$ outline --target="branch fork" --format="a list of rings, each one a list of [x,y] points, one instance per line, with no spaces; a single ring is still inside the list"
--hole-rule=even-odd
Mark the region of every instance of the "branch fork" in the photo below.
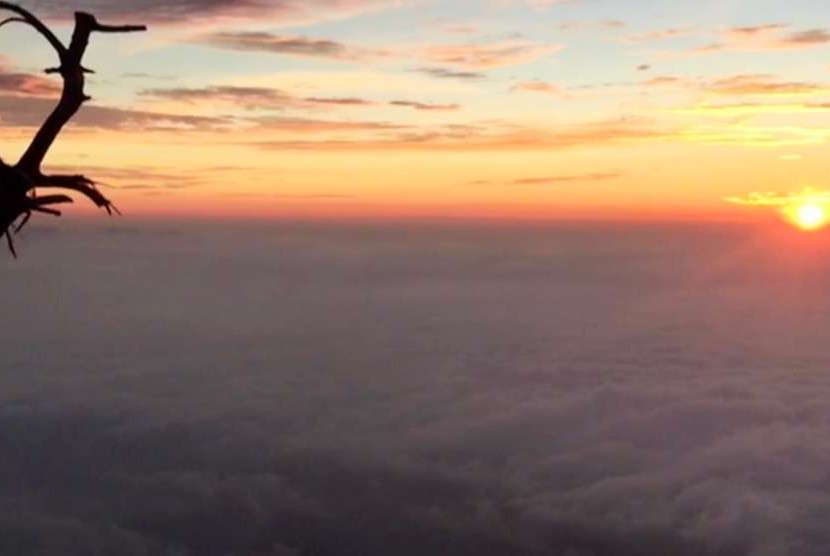
[[[64,127],[90,97],[84,91],[85,75],[94,72],[83,66],[82,61],[92,33],[125,33],[145,31],[146,27],[142,25],[128,25],[114,26],[99,23],[93,14],[82,12],[75,12],[75,27],[69,45],[65,46],[43,22],[27,10],[13,3],[0,0],[0,10],[15,14],[0,21],[0,27],[12,23],[22,23],[31,27],[49,42],[58,56],[59,66],[45,70],[47,74],[59,74],[63,81],[62,93],[57,104],[36,133],[29,146],[16,164],[8,165],[0,159],[0,234],[5,234],[11,253],[16,256],[12,234],[22,230],[34,212],[60,216],[60,212],[52,206],[73,202],[71,198],[63,194],[42,196],[37,196],[37,188],[57,188],[79,193],[110,214],[120,214],[113,204],[97,189],[94,181],[82,175],[45,175],[40,169],[50,148]]]

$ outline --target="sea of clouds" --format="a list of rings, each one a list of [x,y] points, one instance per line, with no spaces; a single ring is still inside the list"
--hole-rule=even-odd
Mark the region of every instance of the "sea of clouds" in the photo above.
[[[730,556],[822,556],[830,553],[830,248],[824,237],[722,225],[432,225],[135,223],[126,220],[34,226],[17,244],[23,258],[0,257],[0,366],[0,554],[235,556],[395,555]]]

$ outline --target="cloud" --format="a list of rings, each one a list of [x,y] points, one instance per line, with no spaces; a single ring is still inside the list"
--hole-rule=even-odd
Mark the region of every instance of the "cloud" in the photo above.
[[[185,131],[190,130],[213,130],[226,128],[233,123],[225,118],[198,116],[182,114],[125,109],[93,105],[85,105],[72,120],[69,129],[102,129],[128,131],[153,130]],[[11,128],[24,128],[39,127],[55,105],[55,100],[46,98],[32,97],[22,98],[7,94],[0,96],[0,121],[5,126]]]
[[[111,2],[107,0],[79,0],[69,9],[64,2],[53,0],[31,0],[26,6],[35,13],[57,18],[69,19],[75,10],[92,12],[108,23],[121,23],[126,22],[185,26],[210,24],[217,25],[233,22],[261,22],[267,20],[271,26],[306,24],[319,21],[349,17],[368,11],[402,5],[399,0],[235,0],[231,2],[224,0],[127,0],[119,2]]]
[[[769,97],[780,96],[808,96],[826,93],[830,88],[827,84],[816,81],[792,81],[773,74],[759,73],[755,74],[738,74],[704,80],[700,78],[694,79],[680,76],[668,75],[659,75],[639,83],[647,87],[678,87],[688,91],[695,91],[720,96],[765,96]]]
[[[643,81],[642,84],[649,87],[662,86],[671,86],[685,84],[689,82],[687,80],[679,77],[667,75],[663,75],[661,76],[657,76],[647,80]]]
[[[626,42],[633,43],[637,43],[652,42],[687,37],[694,33],[694,29],[686,27],[675,27],[640,33],[630,34],[625,38]]]
[[[46,173],[71,174],[83,174],[95,180],[97,186],[108,189],[119,190],[169,191],[186,189],[199,186],[202,182],[202,176],[192,171],[183,171],[175,172],[168,169],[144,166],[122,166],[118,167],[89,165],[59,165],[49,164],[46,169]],[[204,172],[218,173],[226,170],[216,167],[204,167]]]
[[[300,133],[322,133],[340,131],[396,131],[405,129],[409,126],[389,122],[369,121],[331,120],[307,118],[288,117],[267,116],[252,119],[260,130],[286,131]]]
[[[454,111],[460,108],[458,104],[437,104],[403,100],[394,100],[389,102],[390,106],[407,107],[422,111]]]
[[[830,131],[823,127],[813,127],[793,125],[763,125],[746,123],[742,121],[737,122],[710,124],[696,124],[680,129],[673,137],[674,141],[716,145],[726,145],[746,147],[764,148],[809,145],[821,145],[830,141]],[[694,107],[689,111],[694,114]]]
[[[718,79],[710,82],[704,86],[704,90],[710,93],[721,95],[809,95],[823,93],[829,90],[827,85],[818,82],[784,81],[776,76],[769,74],[741,74]]]
[[[340,151],[363,150],[368,151],[401,150],[469,151],[528,150],[556,150],[586,147],[595,147],[673,138],[676,133],[659,130],[646,123],[631,121],[603,121],[550,130],[507,126],[503,128],[491,125],[441,126],[430,128],[413,129],[372,137],[330,140],[271,140],[242,143],[269,150],[303,150]]]
[[[251,31],[227,31],[216,32],[198,37],[195,42],[218,48],[242,51],[257,52],[315,58],[321,58],[345,61],[358,61],[373,56],[383,55],[383,52],[351,47],[336,41],[321,39],[313,39],[301,36],[292,36],[276,35],[267,32]]]
[[[415,71],[434,77],[442,79],[475,80],[484,79],[487,75],[481,72],[465,71],[460,71],[437,67],[422,67],[415,70]]]
[[[529,92],[542,93],[554,96],[563,96],[564,92],[562,88],[557,85],[537,80],[535,81],[529,81],[520,83],[512,87],[510,91]]]
[[[769,207],[783,207],[808,201],[820,204],[826,205],[830,204],[830,191],[825,191],[808,188],[801,191],[784,193],[778,192],[752,192],[741,195],[730,196],[725,199],[726,202],[733,204],[746,206]]]
[[[57,233],[41,220],[27,230],[25,255],[18,263],[2,259],[6,315],[24,315],[0,337],[5,371],[0,378],[0,526],[0,553],[18,556],[107,554],[290,555],[394,554],[689,556],[824,556],[829,552],[827,460],[830,449],[830,379],[826,372],[826,275],[815,267],[816,241],[775,243],[777,235],[729,225],[500,225],[234,222],[122,222],[64,224]]]
[[[7,95],[33,96],[40,97],[55,98],[60,94],[61,88],[59,84],[52,80],[31,74],[9,71],[4,68],[0,68],[0,87]]]
[[[43,76],[14,70],[10,59],[4,56],[0,55],[0,88],[8,95],[32,96],[41,97],[51,97],[56,98],[61,93],[61,88],[60,81]]]
[[[199,88],[163,88],[147,89],[139,91],[139,96],[145,97],[155,100],[171,101],[189,104],[205,104],[210,105],[216,103],[232,104],[249,110],[262,109],[280,110],[300,104],[299,100],[287,93],[278,89],[259,87],[231,86],[210,86]]]
[[[563,175],[525,178],[517,179],[511,182],[514,185],[552,185],[564,183],[606,181],[619,178],[621,174],[617,172],[594,172],[590,173],[577,175]]]
[[[562,23],[557,25],[557,29],[561,31],[607,30],[617,30],[625,28],[626,24],[622,21],[613,19],[605,19],[607,20],[593,21],[573,21]]]
[[[527,64],[558,52],[562,47],[558,45],[543,44],[519,40],[485,44],[447,45],[439,45],[427,47],[420,52],[420,56],[431,63],[442,64],[459,67],[470,70],[479,70],[492,69]]]
[[[830,111],[830,103],[748,103],[716,104],[702,103],[689,107],[674,109],[673,112],[689,114],[710,115],[729,117],[748,115],[777,114],[792,114],[817,113]]]
[[[823,29],[811,29],[796,31],[788,31],[789,26],[782,23],[773,23],[766,25],[743,27],[732,27],[721,32],[718,42],[694,49],[695,53],[703,54],[728,51],[749,52],[775,50],[792,50],[805,49],[830,44],[830,31]]]
[[[324,97],[320,96],[300,97],[279,89],[267,87],[226,85],[217,85],[195,88],[164,88],[146,89],[139,91],[138,96],[155,101],[163,101],[188,104],[214,108],[218,105],[228,105],[249,110],[263,110],[280,111],[288,109],[309,109],[317,107],[331,108],[342,107],[367,107],[376,105],[376,102],[356,97]]]
[[[305,102],[313,104],[328,106],[364,107],[376,105],[376,103],[372,101],[360,98],[352,97],[308,97],[303,99]]]

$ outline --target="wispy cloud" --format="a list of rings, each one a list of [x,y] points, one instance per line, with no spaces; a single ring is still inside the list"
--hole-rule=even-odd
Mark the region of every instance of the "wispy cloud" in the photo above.
[[[727,51],[756,51],[805,49],[830,44],[830,31],[820,28],[795,31],[790,31],[788,25],[783,23],[772,23],[765,25],[742,27],[732,27],[721,32],[717,42],[694,49],[694,52],[703,54]]]
[[[709,115],[731,117],[750,115],[775,114],[794,114],[826,112],[830,111],[830,103],[748,103],[726,104],[709,104],[703,103],[688,107],[673,109],[672,112],[683,114],[702,115]]]
[[[561,50],[561,45],[535,43],[521,40],[482,44],[448,45],[429,46],[423,49],[420,54],[424,59],[432,63],[443,64],[474,70],[494,69],[530,63]]]
[[[511,89],[512,91],[525,92],[542,93],[555,96],[564,96],[564,91],[560,86],[550,83],[538,80],[533,81],[526,81],[513,86]]]
[[[6,57],[0,55],[0,89],[6,94],[13,95],[47,97],[54,97],[60,94],[61,89],[59,81],[42,76],[29,73],[16,71],[12,68],[11,63]]]
[[[415,71],[434,77],[442,79],[476,80],[483,79],[487,76],[483,72],[453,70],[439,67],[423,67],[415,69]]]
[[[705,90],[711,93],[722,95],[807,95],[827,92],[830,88],[823,83],[799,81],[785,81],[772,74],[744,74],[731,76],[714,80],[705,85]]]
[[[226,24],[230,22],[260,22],[266,19],[271,26],[294,25],[349,17],[368,11],[399,6],[401,0],[183,0],[124,0],[116,2],[105,0],[78,0],[69,8],[62,0],[31,0],[26,6],[37,12],[53,17],[70,19],[74,10],[89,11],[109,20],[135,20],[143,23],[186,26],[210,24]]]
[[[824,191],[808,188],[798,192],[781,193],[779,192],[752,192],[740,195],[730,196],[726,197],[725,201],[732,204],[747,206],[774,207],[784,207],[798,203],[802,203],[808,201],[823,204],[830,204],[830,191]]]
[[[373,106],[377,104],[376,102],[365,99],[353,97],[307,97],[302,100],[308,103],[326,106],[353,107],[362,107]]]
[[[652,42],[678,38],[688,37],[694,33],[694,29],[687,27],[674,27],[645,32],[631,34],[625,37],[625,41],[631,43],[637,43]]]
[[[220,85],[197,88],[158,88],[141,90],[137,95],[155,101],[165,101],[203,106],[209,108],[214,108],[218,105],[228,105],[249,110],[266,110],[305,109],[316,107],[369,107],[378,104],[373,101],[356,97],[327,97],[317,96],[301,97],[276,88],[249,86]]]
[[[322,119],[291,117],[268,116],[251,119],[255,122],[260,130],[268,130],[285,132],[308,133],[322,133],[344,131],[400,131],[408,128],[408,126],[389,122],[369,121],[332,120]]]
[[[254,31],[227,31],[211,33],[194,38],[195,42],[218,48],[243,51],[258,52],[304,57],[332,59],[346,61],[355,61],[365,59],[369,57],[383,55],[382,51],[352,47],[340,42],[326,39],[314,39],[302,36],[278,35],[266,32]]]
[[[402,100],[394,100],[389,103],[391,106],[414,108],[413,109],[424,111],[454,111],[460,108],[458,104],[439,104]]]
[[[506,126],[500,129],[489,125],[445,126],[400,132],[376,137],[317,141],[295,140],[254,141],[246,144],[272,150],[320,150],[343,151],[362,150],[369,151],[380,150],[493,151],[552,150],[627,144],[642,141],[664,140],[672,138],[674,133],[658,129],[644,122],[630,121],[608,121],[591,123],[556,129],[540,129]]]
[[[612,180],[622,177],[619,172],[592,172],[592,173],[573,175],[561,175],[537,177],[516,179],[510,183],[514,185],[552,185],[576,182],[605,181]]]
[[[296,106],[301,103],[297,98],[279,89],[260,87],[226,86],[210,86],[201,88],[160,88],[141,90],[138,95],[152,99],[179,102],[190,104],[212,104],[219,103],[236,105],[248,109],[275,109],[280,110],[290,106]]]
[[[213,130],[226,129],[234,123],[226,118],[200,116],[189,114],[157,112],[91,105],[87,105],[82,108],[70,124],[70,129],[101,129],[123,131],[157,130],[162,131]],[[27,127],[39,127],[48,113],[54,108],[54,101],[48,98],[32,97],[23,98],[6,94],[0,96],[0,123],[9,128]]]
[[[625,28],[626,25],[623,21],[614,19],[605,19],[607,20],[591,21],[569,21],[557,25],[557,29],[561,31],[574,31],[597,30],[617,30]]]

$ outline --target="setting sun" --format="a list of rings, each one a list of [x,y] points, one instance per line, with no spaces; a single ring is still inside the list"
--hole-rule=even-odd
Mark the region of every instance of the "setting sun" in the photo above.
[[[805,199],[794,203],[786,208],[784,212],[785,216],[789,221],[802,230],[807,231],[817,231],[827,226],[830,222],[830,213],[826,203],[812,199]]]

